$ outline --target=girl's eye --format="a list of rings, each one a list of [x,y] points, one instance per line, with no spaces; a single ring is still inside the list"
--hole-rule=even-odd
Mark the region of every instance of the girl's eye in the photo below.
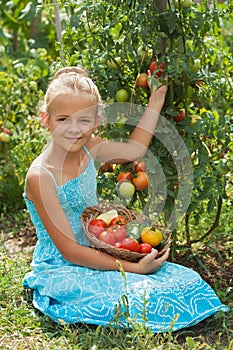
[[[92,122],[92,120],[88,118],[82,118],[81,117],[80,122],[84,124],[88,124]]]
[[[67,120],[69,118],[65,117],[60,117],[56,120],[59,122],[62,122]]]

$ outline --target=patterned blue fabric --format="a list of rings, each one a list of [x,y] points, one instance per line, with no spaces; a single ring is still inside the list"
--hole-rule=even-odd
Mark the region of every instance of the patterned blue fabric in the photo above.
[[[126,284],[121,273],[117,271],[101,271],[75,265],[66,261],[54,245],[43,225],[32,202],[28,200],[24,194],[25,201],[32,221],[35,226],[38,240],[34,252],[31,272],[27,273],[23,280],[23,285],[34,290],[33,295],[33,305],[56,322],[76,323],[81,322],[106,326],[114,319],[116,307],[122,299],[122,295],[127,295],[130,316],[140,322],[145,322],[145,317],[141,316],[146,305],[147,326],[155,332],[168,331],[174,319],[173,331],[186,327],[194,325],[218,311],[229,311],[227,307],[222,304],[210,286],[203,280],[197,272],[174,263],[165,262],[160,270],[150,275],[140,275],[126,272]],[[97,204],[96,189],[96,172],[93,159],[90,157],[90,162],[84,173],[62,186],[57,186],[57,194],[64,210],[70,222],[76,238],[81,245],[89,245],[81,226],[80,215],[85,207]]]

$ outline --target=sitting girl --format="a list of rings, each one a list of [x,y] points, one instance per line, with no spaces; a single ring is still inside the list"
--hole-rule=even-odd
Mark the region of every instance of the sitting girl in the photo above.
[[[146,152],[157,124],[167,91],[167,86],[163,85],[157,89],[153,88],[147,107],[138,124],[131,134],[127,142],[116,142],[101,139],[92,133],[99,125],[98,105],[101,101],[98,89],[82,68],[74,67],[66,67],[58,71],[49,86],[45,96],[43,118],[43,124],[51,134],[51,139],[45,150],[32,162],[26,177],[24,198],[33,223],[36,228],[37,240],[32,263],[32,271],[26,274],[23,281],[24,287],[33,289],[33,305],[56,322],[76,323],[81,322],[106,326],[114,319],[115,309],[125,292],[125,284],[115,257],[89,247],[80,219],[82,211],[88,206],[97,205],[96,184],[96,171],[93,160],[103,163],[126,163],[142,157]],[[146,297],[147,303],[147,325],[155,332],[168,331],[174,321],[173,331],[193,325],[220,310],[227,311],[227,307],[222,304],[210,286],[203,281],[198,273],[185,267],[168,262],[169,250],[160,258],[155,259],[158,252],[154,249],[137,263],[124,260],[119,261],[126,275],[129,309],[132,319],[137,313],[139,322],[145,322],[140,315]]]

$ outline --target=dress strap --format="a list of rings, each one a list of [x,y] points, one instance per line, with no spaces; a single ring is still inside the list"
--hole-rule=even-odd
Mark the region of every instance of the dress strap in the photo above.
[[[57,184],[55,179],[52,173],[47,169],[45,167],[41,165],[35,165],[30,168],[35,168],[37,167],[43,169],[50,177],[54,183],[55,187],[57,187]]]
[[[90,153],[86,147],[87,146],[83,146],[83,148],[91,160],[93,159]]]

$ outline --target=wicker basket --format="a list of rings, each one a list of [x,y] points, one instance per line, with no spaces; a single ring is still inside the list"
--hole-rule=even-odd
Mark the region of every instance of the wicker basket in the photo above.
[[[117,248],[99,240],[98,238],[91,234],[88,230],[89,222],[93,219],[97,218],[97,216],[103,213],[113,209],[117,210],[118,214],[124,216],[128,222],[139,223],[143,223],[147,219],[149,219],[145,215],[137,213],[136,211],[130,210],[120,205],[114,204],[104,203],[96,206],[91,207],[87,207],[82,213],[81,218],[82,225],[85,232],[88,240],[91,247],[101,250],[117,258],[134,262],[138,261],[147,254],[143,254],[135,252],[130,251],[125,249]],[[167,250],[170,246],[171,242],[171,233],[166,230],[161,224],[158,228],[162,231],[166,238],[165,243],[159,252],[156,258],[161,257]]]

